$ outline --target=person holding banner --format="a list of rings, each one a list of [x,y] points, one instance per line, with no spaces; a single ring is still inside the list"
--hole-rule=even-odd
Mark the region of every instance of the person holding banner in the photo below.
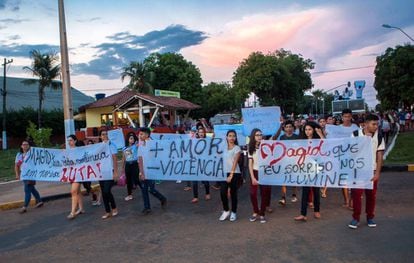
[[[307,221],[307,211],[309,196],[309,194],[312,190],[313,192],[314,217],[317,219],[321,219],[320,208],[320,187],[307,187],[303,186],[302,189],[301,211],[300,215],[294,218],[294,220],[299,221]],[[303,133],[301,134],[301,138],[310,140],[313,139],[319,139],[324,138],[323,132],[319,125],[312,121],[308,121],[304,127]]]
[[[382,136],[378,135],[379,117],[373,114],[366,115],[366,117],[363,129],[358,130],[353,136],[366,136],[371,137],[372,142],[373,160],[373,176],[371,180],[373,183],[373,189],[352,189],[351,194],[353,202],[353,209],[352,220],[349,224],[348,227],[352,229],[356,229],[358,227],[360,219],[362,202],[362,196],[365,190],[366,208],[366,215],[368,227],[376,227],[376,224],[374,220],[375,212],[376,198],[376,194],[382,166],[383,162],[383,158],[385,147],[385,143]]]
[[[127,185],[127,196],[125,197],[125,201],[129,201],[133,199],[132,192],[134,181],[138,181],[138,187],[142,188],[141,184],[137,179],[139,171],[138,166],[138,147],[137,145],[138,139],[135,133],[129,133],[123,149],[123,156],[122,160],[123,168],[123,172],[125,173]]]
[[[192,203],[196,203],[199,201],[198,196],[198,181],[193,181],[193,186],[192,184],[193,192],[193,198],[191,201]],[[210,192],[210,185],[209,181],[202,181],[203,186],[204,184],[205,190],[205,200],[207,200],[207,201],[211,199]],[[206,129],[203,127],[199,127],[196,136],[197,139],[201,139],[206,138]]]
[[[115,183],[114,178],[117,178],[118,176],[117,153],[117,149],[115,145],[109,141],[108,134],[108,130],[100,130],[100,137],[99,141],[105,143],[109,143],[110,153],[112,155],[113,169],[113,180],[105,180],[99,181],[100,186],[106,214],[102,215],[102,219],[107,219],[113,216],[118,216],[118,209],[117,209],[114,197],[111,191],[113,186]]]
[[[23,180],[24,186],[25,197],[24,200],[24,205],[19,212],[23,213],[27,212],[27,207],[29,206],[32,193],[35,198],[36,202],[36,203],[35,207],[38,208],[44,205],[43,204],[43,203],[39,193],[36,189],[35,187],[36,181],[27,180]],[[21,166],[23,163],[26,155],[29,151],[30,149],[30,145],[28,141],[24,140],[21,145],[20,150],[17,154],[15,160],[15,168],[16,180],[20,180],[21,172]]]
[[[81,183],[77,182],[71,182],[71,210],[70,214],[66,217],[69,219],[74,219],[77,215],[85,213],[84,209],[83,208],[83,200],[81,190]],[[69,148],[75,148],[77,144],[78,141],[76,136],[72,134],[67,137],[67,139]]]
[[[235,130],[229,130],[226,134],[227,145],[227,149],[224,153],[225,170],[227,173],[227,177],[226,181],[220,183],[220,189],[221,199],[223,206],[223,211],[219,219],[221,221],[223,221],[230,217],[230,221],[235,221],[237,218],[237,207],[238,197],[237,198],[238,185],[237,184],[240,179],[241,174],[238,162],[241,153],[241,149],[238,145],[237,134]],[[231,204],[232,202],[231,214],[229,210],[228,199],[228,189],[230,186]]]
[[[259,146],[263,136],[261,129],[254,128],[251,133],[248,147],[249,169],[250,177],[251,181],[250,188],[250,197],[253,208],[253,215],[249,218],[250,222],[255,222],[259,218],[261,223],[266,223],[265,214],[266,208],[270,203],[271,191],[271,187],[267,185],[259,185],[258,178],[258,156]],[[261,204],[259,209],[258,205],[257,192],[260,187]]]
[[[143,152],[142,148],[145,147],[146,141],[150,139],[151,130],[145,127],[140,129],[139,134],[139,140],[141,144],[138,150],[138,154],[139,174],[140,179],[142,182],[142,188],[141,188],[143,199],[144,204],[144,208],[142,211],[143,214],[146,215],[152,212],[151,209],[149,196],[149,192],[160,201],[162,207],[165,207],[167,200],[165,196],[155,189],[155,182],[152,180],[148,180],[145,178],[143,160],[142,155],[143,157]]]

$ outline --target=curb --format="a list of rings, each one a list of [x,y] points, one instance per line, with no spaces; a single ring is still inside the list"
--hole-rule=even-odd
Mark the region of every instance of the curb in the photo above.
[[[5,203],[0,204],[0,211],[2,211],[14,209],[22,207],[24,204],[24,200],[19,200],[21,201],[16,201]],[[43,202],[47,202],[60,199],[71,197],[71,193],[69,192],[70,193],[65,193],[57,194],[46,196],[41,198]],[[100,187],[99,185],[92,185],[91,188],[92,188],[91,192],[93,193],[94,192],[99,191]],[[35,204],[35,200],[31,199],[29,206],[34,206]],[[83,194],[87,193],[85,189],[80,192]]]
[[[381,171],[390,172],[390,171],[399,172],[414,172],[414,164],[408,164],[400,165],[396,164],[394,165],[385,165],[383,166]]]

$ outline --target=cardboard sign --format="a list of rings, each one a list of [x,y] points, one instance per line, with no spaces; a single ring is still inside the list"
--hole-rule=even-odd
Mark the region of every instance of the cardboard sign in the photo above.
[[[250,136],[251,131],[255,128],[260,129],[264,135],[274,135],[280,127],[280,118],[281,114],[280,107],[276,106],[270,107],[245,108],[242,108],[243,124],[244,129],[243,130],[245,136]]]
[[[238,142],[240,146],[246,145],[246,137],[243,133],[243,125],[241,124],[230,125],[226,124],[221,124],[223,125],[214,125],[214,137],[219,138],[226,140],[226,137],[227,131],[231,130],[235,130],[237,135]]]

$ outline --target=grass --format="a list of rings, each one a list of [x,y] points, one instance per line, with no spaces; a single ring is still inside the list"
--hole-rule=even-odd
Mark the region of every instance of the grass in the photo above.
[[[413,164],[414,162],[414,132],[408,132],[404,133],[400,133],[397,138],[395,146],[388,156],[384,163],[387,164]]]
[[[0,150],[0,182],[8,181],[13,180],[15,179],[15,175],[14,168],[15,158],[18,151],[18,149],[11,149],[9,150]]]

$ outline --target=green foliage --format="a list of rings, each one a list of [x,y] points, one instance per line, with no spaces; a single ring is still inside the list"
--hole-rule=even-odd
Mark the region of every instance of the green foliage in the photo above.
[[[201,74],[198,68],[190,62],[184,59],[184,58],[181,54],[173,53],[166,53],[162,54],[158,53],[153,53],[144,60],[144,64],[148,71],[153,73],[153,79],[152,83],[154,89],[160,89],[180,92],[182,98],[192,102],[198,104],[202,101],[202,86],[201,88],[202,81]]]
[[[153,94],[154,92],[152,85],[155,76],[154,72],[150,71],[147,65],[141,62],[131,61],[129,65],[123,68],[123,72],[121,74],[121,79],[123,82],[125,78],[129,78],[129,84],[125,88],[130,90],[134,90],[141,93]]]
[[[37,111],[30,107],[26,107],[17,111],[13,110],[8,111],[7,116],[7,124],[6,122],[7,133],[9,137],[22,138],[26,137],[26,131],[28,121],[36,123],[37,119]],[[51,128],[53,129],[52,135],[59,135],[64,134],[64,117],[62,109],[56,109],[48,111],[42,111],[44,127]],[[2,116],[0,114],[0,120],[2,120]]]
[[[201,105],[202,107],[202,116],[208,119],[218,113],[230,112],[231,111],[239,110],[239,107],[236,101],[235,95],[235,91],[229,84],[225,83],[216,83],[212,82],[202,88],[203,98]]]
[[[33,138],[33,140],[36,146],[41,147],[49,147],[51,146],[50,142],[50,138],[52,133],[52,129],[50,128],[43,128],[37,129],[35,124],[34,123],[29,121],[29,126],[26,131],[27,136]]]
[[[23,67],[23,69],[30,72],[34,76],[38,78],[38,80],[26,80],[22,83],[29,84],[38,83],[39,86],[38,91],[39,96],[38,119],[38,127],[40,128],[42,125],[42,113],[44,97],[44,92],[46,87],[50,87],[54,89],[57,89],[61,87],[61,82],[53,80],[60,77],[60,71],[59,58],[57,54],[52,52],[43,54],[38,50],[33,50],[30,52],[30,56],[33,61],[31,67]]]
[[[15,179],[15,175],[14,166],[15,158],[18,151],[17,149],[13,149],[9,150],[1,150],[0,153],[0,172],[1,170],[0,177],[0,182],[10,181]]]
[[[409,132],[405,133],[400,133],[397,138],[395,146],[388,156],[386,160],[385,159],[385,164],[409,164],[413,163],[414,157],[414,150],[413,152],[414,144],[414,133],[412,132]]]
[[[374,87],[378,92],[377,97],[381,102],[383,110],[392,109],[396,109],[399,107],[399,103],[402,102],[406,108],[414,104],[414,45],[406,45],[404,46],[398,46],[395,48],[388,48],[384,54],[376,58],[377,64],[375,70],[375,80]]]
[[[260,52],[251,53],[248,58],[242,61],[233,76],[233,82],[236,92],[236,98],[240,104],[247,98],[250,92],[254,92],[260,99],[260,103],[265,106],[272,105],[279,105],[285,113],[296,112],[300,111],[298,106],[303,100],[304,92],[310,89],[312,84],[310,73],[308,70],[313,69],[314,63],[309,59],[304,59],[301,55],[293,54],[289,51],[282,49],[266,55]]]

